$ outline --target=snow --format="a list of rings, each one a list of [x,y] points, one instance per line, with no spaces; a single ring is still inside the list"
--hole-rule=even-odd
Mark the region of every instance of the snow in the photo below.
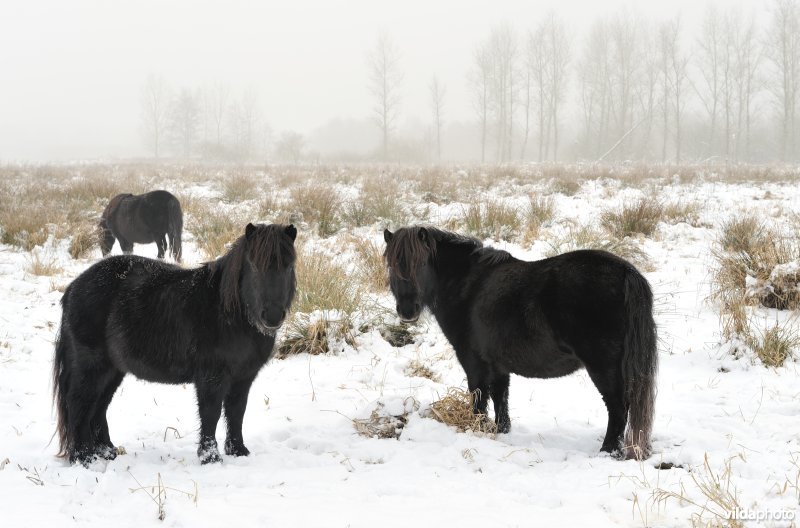
[[[0,526],[216,526],[233,522],[242,526],[440,527],[445,526],[687,526],[706,501],[695,481],[703,476],[706,457],[712,474],[722,475],[727,464],[741,507],[758,511],[797,511],[800,468],[800,388],[796,361],[774,370],[763,367],[751,357],[731,354],[731,343],[720,343],[718,308],[709,302],[711,251],[719,226],[730,214],[747,210],[767,217],[788,230],[788,217],[800,202],[800,184],[727,184],[717,181],[682,183],[676,178],[656,192],[665,199],[696,199],[702,203],[702,227],[661,224],[656,237],[640,241],[656,270],[645,274],[654,287],[660,343],[660,371],[652,457],[645,462],[621,461],[597,453],[606,428],[606,411],[585,371],[554,381],[512,377],[510,393],[511,433],[494,438],[458,432],[423,415],[424,408],[454,386],[466,386],[464,374],[433,318],[423,315],[416,343],[393,349],[375,329],[357,335],[357,349],[346,345],[338,355],[293,357],[268,363],[253,385],[244,422],[244,439],[252,455],[241,458],[223,457],[223,464],[200,466],[196,453],[198,421],[192,386],[157,385],[126,378],[108,412],[112,440],[128,452],[113,461],[72,468],[56,456],[50,380],[53,344],[60,318],[59,288],[100,257],[98,250],[89,259],[71,260],[64,240],[51,249],[63,271],[54,277],[36,277],[26,271],[30,254],[0,245],[0,465]],[[576,197],[557,196],[560,222],[596,219],[602,209],[645,194],[610,180],[586,182]],[[411,413],[399,439],[364,438],[356,433],[351,419],[366,418],[376,407],[389,414]],[[527,246],[504,242],[496,245],[523,259],[542,258],[550,246],[538,240]],[[406,375],[406,366],[416,358],[439,374],[441,382]],[[443,221],[460,211],[461,203],[433,207],[433,217]],[[202,260],[190,239],[183,246],[187,266]],[[696,503],[658,500],[660,490],[684,494]],[[159,480],[166,489],[161,522],[155,497]],[[379,226],[353,231],[381,242]],[[525,191],[512,187],[497,192],[513,200]],[[135,253],[155,257],[155,246],[136,246]],[[195,184],[192,194],[213,196],[214,192]],[[784,524],[751,521],[748,526],[788,526]],[[221,419],[216,437],[222,446],[225,429]],[[655,469],[662,461],[676,465],[670,470]],[[772,198],[755,200],[769,190]]]

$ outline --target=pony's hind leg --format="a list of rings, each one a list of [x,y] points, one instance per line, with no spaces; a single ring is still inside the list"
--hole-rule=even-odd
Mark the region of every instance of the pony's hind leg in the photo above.
[[[95,447],[98,455],[108,460],[113,460],[116,456],[116,449],[110,438],[109,429],[106,415],[108,407],[117,389],[121,383],[125,374],[114,369],[109,371],[108,381],[99,398],[91,424],[91,427],[94,438]]]
[[[133,246],[134,246],[133,242],[131,242],[120,237],[118,237],[119,244],[121,249],[124,254],[131,254],[133,251]]]
[[[601,448],[601,452],[621,453],[623,435],[627,421],[627,411],[624,401],[624,390],[620,368],[607,367],[603,368],[593,368],[587,365],[587,372],[601,395],[603,399],[608,412],[608,422],[606,434]]]
[[[254,378],[249,378],[232,385],[230,390],[224,400],[224,406],[227,428],[227,434],[224,447],[226,455],[237,456],[246,456],[250,454],[249,450],[244,445],[242,434],[242,424],[247,402],[248,394]]]
[[[212,381],[195,381],[201,426],[199,443],[197,453],[202,464],[221,461],[215,435],[216,429],[222,410],[222,403],[226,388],[216,380]]]
[[[166,234],[162,233],[163,234],[157,235],[154,237],[157,247],[157,259],[164,259],[167,247]]]
[[[494,405],[495,415],[495,422],[499,433],[509,433],[511,424],[508,409],[508,401],[510,378],[508,373],[503,375],[496,375],[489,386],[490,395]]]

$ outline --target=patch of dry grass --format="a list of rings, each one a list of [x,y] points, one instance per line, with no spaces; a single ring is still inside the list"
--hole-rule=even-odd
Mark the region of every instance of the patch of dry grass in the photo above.
[[[358,275],[359,280],[363,282],[369,290],[376,292],[382,292],[386,291],[388,284],[388,279],[386,266],[383,257],[383,248],[371,240],[366,238],[353,237],[352,241],[355,252],[358,259],[357,263]]]
[[[404,371],[405,374],[410,377],[420,377],[428,379],[435,382],[440,382],[440,376],[427,365],[418,359],[414,359],[409,362]]]
[[[202,205],[198,204],[193,206],[194,210],[186,228],[193,234],[198,248],[208,260],[212,260],[226,253],[229,245],[244,233],[245,224],[228,212],[221,211],[209,205]]]
[[[752,252],[757,246],[761,245],[763,239],[768,236],[774,236],[767,232],[764,223],[753,215],[734,216],[723,223],[721,229],[721,235],[719,239],[719,243],[724,251],[733,252]]]
[[[710,464],[707,453],[702,468],[696,468],[689,473],[695,488],[702,494],[702,499],[698,500],[691,498],[682,486],[680,492],[671,491],[658,488],[653,492],[653,499],[656,503],[664,505],[670,500],[676,500],[681,504],[690,504],[695,510],[691,516],[690,520],[693,527],[714,527],[743,528],[744,524],[740,521],[732,517],[731,513],[741,509],[737,488],[732,478],[732,458],[727,460],[720,472],[715,471]]]
[[[733,248],[729,251],[717,250],[713,252],[717,265],[712,280],[713,287],[712,298],[722,301],[723,307],[740,303],[747,305],[756,303],[768,308],[775,308],[781,310],[794,310],[800,308],[800,268],[793,265],[800,257],[800,248],[795,241],[782,238],[772,230],[760,227],[757,233],[747,233],[743,231],[734,236],[728,231],[724,231],[720,240],[720,246]]]
[[[621,240],[626,237],[641,234],[648,237],[653,235],[659,222],[664,218],[663,205],[653,198],[642,198],[635,202],[623,204],[621,208],[615,210],[609,209],[601,213],[600,220],[602,226],[614,237]]]
[[[258,193],[256,187],[257,182],[254,176],[247,172],[233,172],[235,173],[226,175],[222,181],[222,198],[229,203],[234,203],[255,198]]]
[[[414,398],[410,397],[406,400],[403,413],[399,415],[390,414],[385,411],[385,405],[379,401],[369,418],[352,420],[354,426],[359,435],[367,437],[385,439],[393,438],[396,439],[401,435],[403,429],[408,421],[408,416],[419,408],[418,402]]]
[[[85,258],[98,243],[100,232],[99,225],[90,223],[83,223],[76,227],[72,234],[68,251],[70,255],[73,259]]]
[[[795,351],[800,343],[800,335],[796,329],[789,324],[777,325],[762,329],[750,324],[751,331],[745,337],[746,343],[765,366],[777,368],[783,366],[786,361],[794,357]]]
[[[430,405],[430,416],[440,422],[454,427],[460,432],[469,431],[488,435],[494,437],[497,432],[496,424],[485,414],[473,414],[473,404],[476,394],[456,387],[450,387],[444,397]]]
[[[669,202],[663,206],[663,217],[664,221],[672,224],[685,223],[695,227],[701,227],[702,224],[700,218],[701,206],[699,202],[695,201],[682,201]]]
[[[47,251],[32,251],[30,255],[27,270],[30,273],[37,276],[52,276],[61,273],[63,270],[59,264],[57,258]]]
[[[471,202],[464,208],[462,223],[468,233],[480,239],[492,238],[498,240],[510,240],[519,234],[522,221],[521,216],[517,208],[498,200],[488,200],[480,202]]]
[[[341,199],[334,186],[321,183],[314,183],[292,188],[290,209],[301,213],[305,221],[315,224],[318,234],[323,238],[335,234],[340,228]]]
[[[571,226],[565,235],[549,240],[550,249],[544,254],[549,258],[570,251],[585,249],[604,250],[630,262],[643,271],[654,271],[654,266],[643,249],[631,238],[625,238],[621,240],[609,236],[590,225],[576,227]]]
[[[296,261],[297,291],[293,305],[294,312],[310,313],[316,310],[329,311],[333,310],[345,314],[353,314],[361,308],[364,297],[364,286],[361,282],[352,280],[351,275],[345,267],[335,262],[330,255],[317,251],[301,251]]]
[[[346,317],[335,319],[321,318],[313,320],[306,314],[294,314],[288,323],[283,336],[277,347],[276,357],[280,359],[299,354],[319,355],[331,353],[336,342],[343,342],[355,348],[356,344],[351,321]]]

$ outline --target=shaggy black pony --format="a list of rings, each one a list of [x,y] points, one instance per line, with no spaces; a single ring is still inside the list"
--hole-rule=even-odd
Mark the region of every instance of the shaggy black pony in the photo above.
[[[383,232],[387,246],[384,254],[399,316],[408,323],[416,320],[424,308],[429,308],[453,347],[466,374],[470,391],[478,391],[473,411],[485,414],[489,396],[493,400],[498,431],[509,432],[508,397],[510,372],[526,377],[547,378],[565,376],[585,366],[608,409],[608,426],[601,450],[639,458],[647,458],[654,410],[657,365],[656,328],[652,314],[652,292],[645,278],[629,262],[603,251],[581,250],[534,262],[519,261],[506,252],[483,246],[479,241],[433,228],[409,227]]]
[[[181,207],[177,198],[169,192],[162,190],[157,190],[140,195],[121,194],[112,198],[102,214],[100,222],[100,245],[103,256],[107,255],[113,247],[115,240],[119,240],[123,253],[128,254],[132,252],[134,243],[145,244],[156,242],[159,260],[165,257],[168,236],[171,255],[177,262],[181,261],[181,242],[183,223],[183,217]]]
[[[250,454],[242,440],[242,423],[251,383],[272,354],[276,330],[283,323],[296,291],[294,242],[297,232],[293,226],[248,224],[243,234],[225,256],[191,270],[139,256],[114,256],[100,261],[78,276],[66,289],[62,299],[63,315],[55,352],[53,375],[53,395],[58,417],[57,433],[60,441],[60,455],[86,465],[97,456],[112,460],[117,455],[109,436],[106,409],[127,372],[147,381],[176,384],[191,383],[195,385],[201,423],[198,455],[203,463],[220,461],[215,431],[223,407],[227,423],[226,454],[236,456]]]

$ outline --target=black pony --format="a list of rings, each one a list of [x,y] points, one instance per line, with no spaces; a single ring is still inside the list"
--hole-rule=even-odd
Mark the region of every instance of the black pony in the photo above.
[[[55,352],[53,375],[53,394],[58,416],[57,432],[60,440],[60,456],[86,464],[97,456],[113,460],[117,454],[109,437],[106,411],[118,386],[127,372],[145,380],[163,383],[195,383],[201,425],[198,455],[203,463],[220,461],[215,432],[223,406],[227,423],[226,454],[237,456],[250,454],[242,440],[242,423],[250,387],[256,375],[271,356],[277,328],[282,324],[295,294],[295,240],[297,232],[293,225],[249,225],[225,256],[192,270],[138,256],[114,256],[100,261],[78,276],[67,288],[62,299],[63,315]]]
[[[134,243],[145,244],[156,242],[159,260],[165,257],[168,236],[171,254],[177,262],[181,261],[181,242],[183,223],[183,215],[178,199],[168,191],[158,190],[139,195],[121,194],[112,198],[102,214],[99,225],[101,230],[100,245],[103,256],[107,256],[117,239],[124,254],[132,253]]]
[[[467,376],[468,388],[476,393],[474,412],[485,414],[489,396],[493,400],[498,431],[507,433],[511,427],[508,412],[509,373],[536,378],[560,377],[585,367],[603,398],[608,411],[608,425],[601,451],[619,453],[622,448],[626,457],[646,458],[649,454],[656,387],[657,356],[655,323],[652,314],[652,292],[645,278],[627,261],[603,251],[581,250],[534,262],[520,261],[504,251],[482,246],[480,241],[432,228],[409,227],[383,233],[387,246],[384,254],[399,315],[406,322],[416,321],[424,307],[430,309],[453,348]]]

